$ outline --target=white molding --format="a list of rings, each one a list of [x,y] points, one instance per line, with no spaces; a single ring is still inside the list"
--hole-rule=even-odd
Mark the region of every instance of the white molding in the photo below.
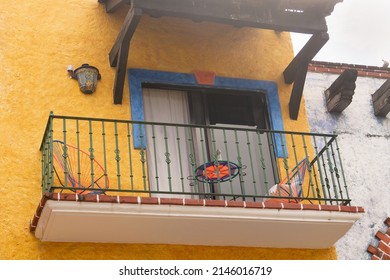
[[[361,213],[307,210],[266,209],[248,208],[165,205],[98,203],[59,201],[51,200],[46,203],[36,229],[35,236],[43,241],[74,242],[144,243],[169,244],[268,247],[299,248],[326,248],[330,247],[349,230],[355,221],[361,217]]]

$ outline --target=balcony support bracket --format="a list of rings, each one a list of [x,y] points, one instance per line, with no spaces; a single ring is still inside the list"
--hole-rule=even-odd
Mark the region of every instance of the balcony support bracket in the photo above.
[[[294,120],[298,119],[299,110],[305,82],[307,72],[308,64],[325,44],[329,40],[329,36],[327,32],[320,32],[313,35],[306,44],[301,50],[294,58],[283,72],[284,78],[286,84],[290,84],[294,83],[292,91],[290,98],[289,107],[290,118]]]
[[[123,92],[126,74],[127,64],[130,45],[130,42],[134,34],[142,15],[142,10],[131,6],[123,23],[122,28],[109,54],[109,59],[111,67],[116,66],[116,72],[113,93],[114,104],[121,104],[122,102]]]
[[[112,13],[119,9],[121,7],[125,4],[130,2],[130,0],[98,0],[99,3],[105,3],[105,8],[107,13]]]

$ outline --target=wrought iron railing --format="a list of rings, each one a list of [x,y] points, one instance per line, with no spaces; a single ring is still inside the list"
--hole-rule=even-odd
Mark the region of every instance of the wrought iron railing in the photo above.
[[[154,196],[226,200],[266,201],[295,202],[318,204],[349,204],[350,202],[338,145],[336,135],[280,131],[261,130],[240,126],[209,126],[160,123],[64,116],[50,114],[40,149],[42,153],[42,192],[71,192],[83,195],[96,194],[119,195]]]

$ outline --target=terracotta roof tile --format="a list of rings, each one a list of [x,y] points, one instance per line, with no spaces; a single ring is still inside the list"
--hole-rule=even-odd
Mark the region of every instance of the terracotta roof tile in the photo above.
[[[390,68],[386,68],[380,67],[354,64],[338,63],[319,61],[310,62],[308,67],[308,71],[313,72],[324,73],[341,74],[344,70],[349,69],[356,69],[358,72],[358,76],[386,79],[390,78]]]

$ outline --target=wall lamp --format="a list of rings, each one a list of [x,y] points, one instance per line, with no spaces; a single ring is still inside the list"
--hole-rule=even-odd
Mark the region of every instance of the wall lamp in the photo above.
[[[67,70],[70,78],[79,80],[78,81],[78,82],[81,92],[86,93],[84,94],[89,94],[93,93],[96,89],[97,81],[101,79],[101,76],[98,69],[95,67],[88,64],[82,64],[82,66],[81,66],[75,70],[73,70],[73,66],[69,65]]]

